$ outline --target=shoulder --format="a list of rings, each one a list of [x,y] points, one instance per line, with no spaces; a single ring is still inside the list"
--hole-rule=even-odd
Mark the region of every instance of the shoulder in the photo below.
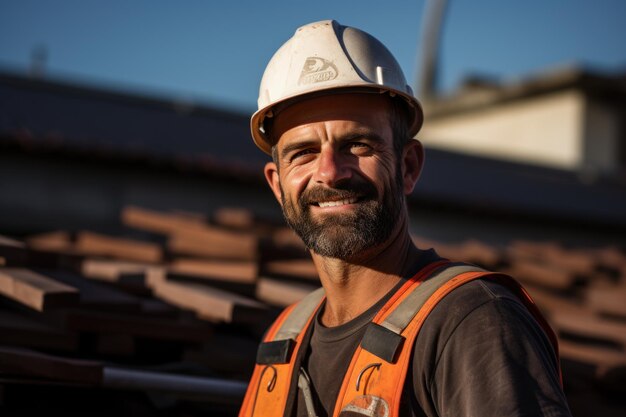
[[[487,278],[482,278],[467,283],[457,288],[441,300],[428,316],[416,341],[416,346],[420,345],[424,348],[415,350],[428,354],[430,359],[436,364],[441,360],[441,356],[446,350],[457,349],[449,344],[463,340],[466,348],[469,341],[476,337],[484,339],[496,335],[513,339],[529,337],[541,344],[541,348],[547,348],[552,351],[549,341],[543,330],[519,298],[507,286]]]
[[[522,302],[508,287],[487,278],[472,281],[459,287],[446,296],[433,310],[425,322],[415,344],[412,367],[414,392],[418,401],[429,415],[436,415],[435,410],[458,410],[469,407],[477,413],[495,415],[500,412],[525,409],[534,412],[544,409],[546,403],[564,404],[564,398],[560,387],[558,365],[555,353],[544,331]],[[489,400],[490,396],[500,393],[502,402]],[[516,403],[512,398],[524,399],[526,405]]]

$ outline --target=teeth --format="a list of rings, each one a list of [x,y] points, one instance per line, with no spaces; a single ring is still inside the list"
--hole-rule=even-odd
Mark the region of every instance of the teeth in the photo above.
[[[324,208],[325,207],[332,207],[349,204],[355,203],[357,200],[357,198],[350,198],[348,199],[340,200],[336,201],[320,202],[318,203],[320,207]]]

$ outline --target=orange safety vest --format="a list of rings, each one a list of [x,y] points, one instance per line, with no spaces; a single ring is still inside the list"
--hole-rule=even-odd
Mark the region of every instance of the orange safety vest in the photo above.
[[[556,336],[541,314],[528,294],[517,281],[506,275],[486,271],[473,265],[438,261],[424,268],[401,287],[381,309],[369,324],[344,377],[334,408],[333,417],[340,417],[343,412],[353,412],[382,417],[398,417],[399,405],[415,340],[422,325],[431,311],[452,290],[474,279],[487,278],[503,284],[515,293],[537,320],[550,340],[558,357],[558,349]],[[238,417],[254,417],[287,416],[291,414],[298,384],[299,361],[305,335],[324,298],[324,293],[321,287],[297,303],[285,309],[268,331],[258,350],[256,365]]]

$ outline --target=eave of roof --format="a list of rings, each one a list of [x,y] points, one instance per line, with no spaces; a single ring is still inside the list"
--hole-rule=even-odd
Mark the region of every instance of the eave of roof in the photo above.
[[[426,117],[432,119],[440,117],[446,117],[454,114],[474,112],[491,107],[570,89],[575,89],[605,100],[626,100],[626,71],[613,74],[604,74],[577,66],[568,66],[545,71],[522,79],[505,82],[501,82],[479,77],[471,77],[459,88],[448,95],[438,96],[423,103]]]

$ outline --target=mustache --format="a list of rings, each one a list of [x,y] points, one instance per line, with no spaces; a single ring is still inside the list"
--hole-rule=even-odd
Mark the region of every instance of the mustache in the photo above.
[[[333,200],[338,200],[352,198],[359,198],[377,196],[377,189],[370,183],[363,181],[354,181],[352,180],[339,183],[332,188],[321,186],[317,186],[306,190],[300,195],[299,202],[303,207],[320,201]]]

